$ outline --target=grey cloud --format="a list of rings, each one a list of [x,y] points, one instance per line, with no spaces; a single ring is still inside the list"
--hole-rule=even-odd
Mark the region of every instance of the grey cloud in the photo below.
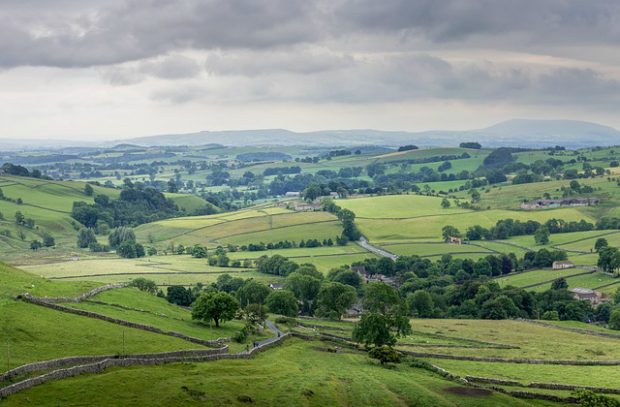
[[[164,100],[171,103],[184,103],[191,100],[201,100],[230,102],[267,100],[278,101],[334,102],[351,104],[432,100],[465,100],[481,102],[507,102],[521,104],[578,104],[585,100],[593,100],[601,104],[617,107],[620,103],[620,82],[589,69],[543,67],[526,65],[509,66],[486,62],[452,62],[426,54],[404,54],[370,58],[358,57],[345,66],[335,69],[310,72],[301,77],[290,72],[268,70],[259,74],[253,69],[251,77],[229,78],[226,84],[212,89],[202,85],[180,89],[170,86],[151,96],[156,100]]]
[[[347,0],[340,4],[335,13],[338,19],[350,29],[390,32],[400,31],[413,35],[420,35],[434,42],[462,42],[467,39],[474,38],[482,43],[494,43],[501,40],[506,47],[513,43],[524,45],[535,45],[535,43],[586,43],[591,42],[616,44],[620,37],[620,33],[617,29],[617,23],[620,16],[620,3],[613,0],[583,1],[579,0],[469,0],[465,1],[457,0],[384,0],[380,2],[372,0]]]
[[[168,55],[168,56],[146,60],[137,63],[108,67],[102,70],[102,77],[108,82],[113,85],[131,85],[142,82],[149,76],[168,80],[194,78],[204,71],[200,64],[194,59],[181,55]]]
[[[232,48],[244,47],[261,48],[298,43],[318,38],[318,33],[312,22],[315,11],[311,4],[301,0],[271,0],[259,3],[252,0],[152,0],[129,2],[121,6],[100,8],[95,11],[85,10],[83,14],[75,12],[58,22],[59,15],[52,10],[33,10],[32,16],[22,12],[15,14],[0,7],[0,65],[7,67],[24,65],[68,67],[78,67],[114,64],[157,56],[174,50],[190,48],[197,49]],[[45,36],[37,35],[44,30]]]
[[[207,72],[218,75],[235,75],[254,76],[275,73],[285,73],[310,74],[353,66],[354,60],[350,55],[322,50],[316,50],[301,48],[293,48],[285,50],[263,51],[246,50],[242,52],[214,53],[209,55],[206,61]]]

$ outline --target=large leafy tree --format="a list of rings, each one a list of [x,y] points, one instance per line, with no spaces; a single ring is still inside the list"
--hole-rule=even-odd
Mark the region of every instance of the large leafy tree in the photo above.
[[[192,312],[192,319],[199,320],[206,322],[213,320],[216,327],[219,327],[221,322],[232,320],[235,316],[239,308],[239,302],[231,295],[227,293],[218,291],[209,291],[200,295],[193,305]]]
[[[296,316],[298,311],[298,305],[297,300],[295,296],[291,291],[285,290],[277,290],[270,293],[266,300],[267,306],[270,312],[287,316],[292,317]]]
[[[356,293],[354,288],[350,286],[334,282],[327,282],[322,285],[317,297],[317,315],[336,319],[340,319],[345,312],[355,303],[356,297]]]

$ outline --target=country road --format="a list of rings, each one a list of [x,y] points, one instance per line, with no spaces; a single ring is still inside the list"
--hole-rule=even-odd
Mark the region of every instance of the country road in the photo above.
[[[390,259],[395,261],[398,257],[398,256],[383,249],[375,246],[369,243],[367,239],[365,237],[361,237],[359,241],[356,242],[358,245],[371,252],[380,256],[390,258]]]

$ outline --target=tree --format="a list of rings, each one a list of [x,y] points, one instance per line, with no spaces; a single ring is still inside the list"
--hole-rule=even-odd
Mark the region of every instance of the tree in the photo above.
[[[136,241],[127,240],[117,247],[116,251],[118,255],[124,258],[137,258],[144,257],[145,253],[144,248],[141,244],[134,242]]]
[[[550,310],[552,311],[547,311],[543,313],[542,318],[543,320],[558,321],[560,320],[558,312],[554,310]]]
[[[594,249],[596,252],[600,252],[603,248],[605,248],[609,246],[607,239],[603,238],[598,238],[595,243],[594,248]]]
[[[608,324],[610,329],[619,330],[620,330],[620,309],[617,307],[611,311]]]
[[[334,282],[327,282],[322,285],[317,297],[317,314],[320,316],[324,316],[333,319],[340,319],[345,312],[355,303],[356,297],[356,293],[354,288],[350,286]]]
[[[550,233],[548,228],[544,226],[540,226],[536,231],[534,236],[535,240],[535,242],[539,245],[545,245],[549,243],[549,239]]]
[[[42,246],[42,243],[38,240],[33,240],[30,245],[31,250],[35,251],[39,250]]]
[[[620,253],[617,248],[609,247],[605,247],[599,251],[599,256],[598,260],[597,265],[605,271],[611,273],[620,267]]]
[[[294,272],[289,275],[286,280],[285,287],[292,292],[295,296],[302,304],[302,312],[311,315],[313,311],[313,306],[316,299],[321,288],[321,280],[312,276]]]
[[[97,244],[96,236],[93,230],[89,228],[83,228],[78,232],[77,243],[78,248],[85,248],[89,247],[93,244]]]
[[[381,346],[379,347],[375,347],[371,349],[368,353],[371,358],[379,360],[382,366],[383,366],[389,363],[401,363],[401,353],[400,353],[390,346]]]
[[[134,231],[128,227],[123,226],[113,229],[108,238],[109,245],[112,249],[116,249],[125,242],[130,241],[136,242],[136,237]]]
[[[243,285],[245,281],[241,278],[233,277],[229,274],[221,274],[217,279],[215,285],[219,291],[222,291],[230,293],[234,292],[238,289]]]
[[[43,236],[43,245],[46,247],[51,247],[55,246],[55,241],[54,237],[49,234],[45,233]]]
[[[191,253],[192,257],[197,258],[207,258],[208,256],[208,252],[206,247],[197,244],[191,249]]]
[[[236,292],[237,298],[243,308],[250,304],[263,304],[270,293],[270,288],[263,284],[252,279],[247,279],[244,283]]]
[[[155,282],[155,281],[144,278],[136,278],[131,281],[130,286],[135,287],[141,291],[143,291],[152,294],[157,294],[157,286]]]
[[[442,236],[445,241],[448,241],[450,237],[460,237],[461,235],[460,231],[455,227],[450,225],[447,225],[442,228]]]
[[[390,286],[381,282],[372,282],[364,286],[364,294],[363,303],[364,309],[370,312],[380,312],[385,314],[393,307],[400,303],[400,298],[398,292]]]
[[[560,277],[552,282],[551,289],[554,290],[566,289],[568,288],[568,284],[565,278],[564,277]]]
[[[483,148],[482,147],[480,143],[476,142],[463,142],[459,144],[460,148],[479,149]]]
[[[91,185],[87,183],[84,188],[84,194],[87,196],[92,196],[94,194],[94,190],[92,186]]]
[[[280,314],[286,316],[293,317],[297,315],[298,311],[298,307],[297,300],[292,292],[287,290],[273,290],[269,295],[266,300],[266,304],[268,308],[271,313]]]
[[[217,329],[219,327],[221,322],[232,320],[239,308],[239,302],[231,295],[224,292],[214,291],[210,291],[201,294],[193,304],[192,311],[192,319],[199,320],[206,322],[213,320]]]
[[[413,293],[407,296],[407,301],[408,307],[411,313],[420,317],[425,318],[431,317],[433,314],[433,310],[434,304],[431,295],[427,291],[423,290],[418,290]]]
[[[372,345],[376,347],[380,347],[386,345],[392,346],[396,343],[396,339],[390,329],[390,321],[386,316],[379,313],[371,313],[373,312],[363,314],[359,322],[355,324],[353,332],[353,340],[366,346]]]
[[[358,288],[362,285],[362,279],[358,273],[348,268],[331,269],[327,275],[328,280],[345,284]]]
[[[174,179],[170,179],[167,184],[167,192],[172,193],[176,193],[178,192],[178,188],[177,183]]]
[[[312,183],[305,188],[302,194],[303,197],[305,201],[311,202],[315,200],[319,197],[323,195],[323,193],[322,189],[319,184],[313,183]]]
[[[193,300],[192,294],[190,290],[182,286],[169,286],[167,289],[167,294],[166,299],[167,297],[168,302],[182,306],[189,306],[192,304]]]
[[[17,211],[14,216],[16,221],[16,224],[21,225],[25,225],[25,218],[21,211]]]
[[[450,208],[451,204],[449,200],[448,199],[444,197],[441,202],[441,205],[443,209],[447,209]]]

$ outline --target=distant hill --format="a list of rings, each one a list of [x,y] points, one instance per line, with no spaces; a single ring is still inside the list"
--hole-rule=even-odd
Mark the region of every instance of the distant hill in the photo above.
[[[215,143],[230,146],[246,146],[259,145],[354,146],[371,144],[394,147],[410,143],[422,146],[438,146],[455,145],[464,141],[477,141],[487,147],[511,146],[520,147],[543,147],[559,145],[574,148],[620,144],[620,131],[610,127],[587,122],[568,120],[535,120],[518,119],[503,122],[483,129],[460,131],[436,131],[414,132],[367,130],[332,130],[309,132],[297,132],[281,129],[215,131],[204,131],[196,133],[163,135],[135,138],[123,142],[146,146],[183,145],[194,146]]]

